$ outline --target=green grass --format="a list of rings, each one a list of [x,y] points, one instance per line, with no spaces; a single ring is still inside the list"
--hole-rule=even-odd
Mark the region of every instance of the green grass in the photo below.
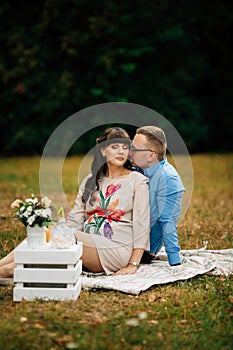
[[[77,301],[62,302],[56,301],[12,302],[12,287],[0,287],[0,337],[2,349],[39,349],[43,350],[64,349],[131,349],[135,350],[152,349],[173,350],[177,349],[224,350],[232,349],[233,337],[232,328],[233,302],[232,277],[203,275],[189,280],[153,287],[137,296],[128,295],[118,292],[100,290],[90,291],[82,291]],[[200,248],[207,239],[209,249],[232,248],[233,234],[232,199],[233,155],[194,155],[192,159],[195,177],[193,194],[190,206],[179,226],[180,245],[184,249]],[[25,237],[25,230],[22,224],[12,219],[12,211],[8,205],[17,197],[26,197],[32,188],[35,193],[39,193],[38,171],[40,158],[29,158],[1,159],[0,164],[0,191],[1,195],[0,238],[0,253],[2,257]],[[77,191],[76,169],[81,161],[75,156],[65,161],[63,173],[63,184],[71,206]]]

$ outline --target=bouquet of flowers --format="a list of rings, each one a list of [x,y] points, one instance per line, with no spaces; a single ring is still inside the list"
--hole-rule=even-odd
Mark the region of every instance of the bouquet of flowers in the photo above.
[[[34,227],[34,226],[38,225],[39,227],[46,226],[53,224],[53,218],[52,220],[53,213],[51,204],[52,202],[48,197],[44,197],[40,200],[34,196],[33,192],[30,199],[28,198],[24,201],[17,199],[11,204],[11,208],[16,210],[15,218],[22,222],[26,226]]]

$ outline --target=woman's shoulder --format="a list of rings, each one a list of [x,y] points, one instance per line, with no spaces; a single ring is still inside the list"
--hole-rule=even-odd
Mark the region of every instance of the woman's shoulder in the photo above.
[[[144,175],[141,173],[137,171],[131,171],[128,176],[130,179],[134,179],[135,181],[142,182],[148,182],[148,178]]]

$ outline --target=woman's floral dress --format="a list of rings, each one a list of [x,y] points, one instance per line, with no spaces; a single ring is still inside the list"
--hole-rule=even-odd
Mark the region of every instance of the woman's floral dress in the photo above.
[[[149,249],[149,235],[150,229],[148,181],[146,177],[138,172],[134,171],[125,176],[114,179],[104,177],[100,182],[100,189],[94,193],[92,204],[89,202],[83,204],[82,197],[86,181],[90,175],[85,178],[80,186],[73,210],[69,213],[69,224],[81,231],[85,232],[90,235],[97,249],[101,263],[106,273],[109,274],[127,265],[132,254],[133,248],[141,248],[147,250]]]

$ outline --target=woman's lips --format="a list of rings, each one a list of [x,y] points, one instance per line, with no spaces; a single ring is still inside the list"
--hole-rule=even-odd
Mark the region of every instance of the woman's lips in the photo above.
[[[124,157],[116,157],[116,159],[121,161],[124,160]]]

